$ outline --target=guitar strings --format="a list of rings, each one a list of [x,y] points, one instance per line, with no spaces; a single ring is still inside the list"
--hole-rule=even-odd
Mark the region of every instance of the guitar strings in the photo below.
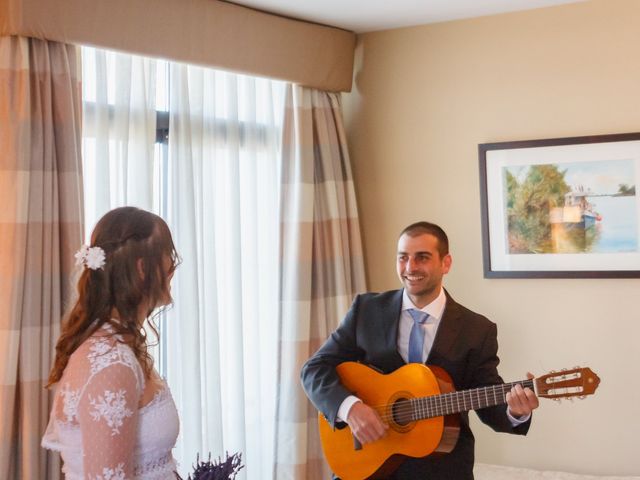
[[[371,406],[376,411],[382,420],[388,423],[398,418],[407,419],[407,423],[421,419],[436,417],[473,409],[475,407],[466,408],[465,394],[469,395],[469,400],[473,406],[474,394],[478,404],[477,409],[506,403],[506,394],[516,385],[533,386],[533,379],[525,381],[508,383],[489,386],[476,389],[451,392],[418,398],[404,399],[397,402]],[[496,401],[496,394],[500,395],[500,401],[483,406],[479,395],[484,395],[486,404],[488,399],[487,393],[491,389],[491,395]],[[457,408],[450,412],[448,410],[455,405],[459,407],[461,403],[458,397],[462,397],[463,409]],[[416,413],[429,413],[425,416],[421,414],[418,419]],[[445,412],[438,411],[444,408]]]
[[[477,398],[482,392],[490,389],[499,388],[505,393],[511,390],[514,386],[519,384],[526,387],[530,387],[533,383],[531,379],[526,381],[514,382],[494,385],[467,390],[449,392],[441,394],[440,393],[423,397],[405,399],[403,400],[410,401],[439,398],[447,396],[468,394],[470,396],[476,395]],[[369,406],[374,409],[385,408],[393,404],[385,403],[386,404],[374,405]]]

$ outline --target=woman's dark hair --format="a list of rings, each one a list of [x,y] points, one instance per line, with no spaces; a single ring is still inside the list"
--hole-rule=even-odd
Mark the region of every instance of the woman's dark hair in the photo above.
[[[179,264],[179,257],[174,246],[169,228],[162,218],[149,212],[133,207],[121,207],[110,211],[99,220],[92,233],[90,246],[103,248],[106,262],[102,268],[92,269],[85,267],[81,274],[77,285],[78,299],[63,322],[62,331],[56,346],[56,356],[47,387],[59,381],[71,355],[82,343],[105,324],[109,324],[113,330],[133,351],[148,379],[152,373],[153,360],[147,350],[147,337],[139,309],[143,306],[147,308],[145,319],[163,299],[169,298],[169,276]],[[158,332],[153,323],[148,322],[157,338]],[[115,308],[119,318],[114,320],[111,313]]]

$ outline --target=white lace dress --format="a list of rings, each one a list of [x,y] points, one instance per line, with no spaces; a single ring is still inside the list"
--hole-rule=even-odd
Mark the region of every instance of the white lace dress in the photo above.
[[[138,407],[146,385],[143,372],[130,347],[118,342],[114,337],[104,336],[110,327],[105,328],[87,340],[73,353],[57,387],[49,423],[42,441],[42,446],[60,452],[64,463],[63,470],[66,480],[175,480],[176,465],[171,452],[179,432],[178,414],[169,390],[164,382],[152,400],[144,406]]]

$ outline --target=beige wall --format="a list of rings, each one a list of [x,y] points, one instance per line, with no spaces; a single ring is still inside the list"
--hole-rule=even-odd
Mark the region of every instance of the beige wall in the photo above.
[[[543,399],[528,438],[497,434],[475,422],[478,461],[601,474],[640,474],[640,457],[636,435],[640,427],[640,312],[640,281],[611,279],[511,280],[484,280],[482,267],[477,144],[489,142],[640,131],[640,2],[636,0],[597,0],[558,7],[360,35],[357,51],[354,91],[343,98],[364,238],[369,287],[374,290],[396,288],[394,256],[397,231],[409,223],[424,218],[441,224],[451,236],[454,266],[445,283],[458,301],[498,322],[502,373],[506,380],[522,379],[527,369],[537,374],[565,367],[588,364],[603,380],[596,395],[582,401],[556,403]]]

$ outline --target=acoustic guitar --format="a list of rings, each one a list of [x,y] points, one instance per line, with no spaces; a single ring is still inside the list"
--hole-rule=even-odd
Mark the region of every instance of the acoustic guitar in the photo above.
[[[389,425],[386,437],[363,446],[356,440],[348,427],[334,430],[323,415],[319,414],[320,437],[325,456],[333,472],[343,480],[356,480],[386,478],[396,469],[405,457],[423,457],[433,454],[450,452],[455,446],[459,432],[458,413],[506,403],[506,395],[514,385],[519,384],[534,390],[539,397],[557,399],[576,396],[583,397],[594,393],[600,382],[599,377],[588,368],[577,368],[550,373],[537,378],[461,391],[456,391],[448,374],[441,368],[414,363],[408,364],[389,374],[382,374],[362,364],[354,362],[344,362],[337,367],[337,372],[344,386],[377,411],[382,420]]]

